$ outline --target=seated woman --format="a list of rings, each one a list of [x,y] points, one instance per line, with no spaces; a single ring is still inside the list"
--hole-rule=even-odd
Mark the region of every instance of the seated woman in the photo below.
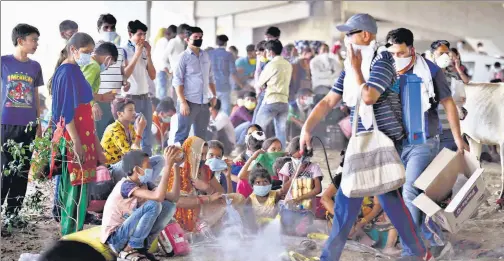
[[[213,157],[219,155],[222,157],[223,152],[213,147],[210,150],[207,143],[199,137],[191,136],[186,140],[182,146],[184,160],[180,166],[173,166],[180,168],[181,176],[181,181],[180,185],[181,193],[180,199],[177,203],[177,210],[174,216],[183,229],[190,232],[199,232],[200,228],[206,225],[212,227],[221,219],[225,212],[225,202],[222,197],[224,189],[213,175],[209,167],[205,163],[207,157],[207,153]],[[244,200],[243,196],[234,194],[226,195],[233,198],[233,204],[241,204]],[[169,181],[168,188],[170,190],[174,183],[172,176]],[[226,171],[226,175],[229,175],[229,171]]]
[[[387,216],[383,211],[377,197],[372,198],[366,197],[363,202],[359,219],[352,228],[348,239],[357,240],[361,243],[381,249],[383,253],[393,256],[399,256],[402,251],[395,247],[398,236],[397,230],[393,226]],[[341,174],[337,174],[333,181],[323,193],[320,201],[327,211],[328,227],[329,231],[331,231],[335,205],[333,200],[341,181]]]

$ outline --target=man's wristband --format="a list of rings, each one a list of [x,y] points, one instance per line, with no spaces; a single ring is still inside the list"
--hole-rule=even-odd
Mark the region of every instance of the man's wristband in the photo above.
[[[136,138],[141,140],[142,138],[142,136],[137,134],[136,137]]]

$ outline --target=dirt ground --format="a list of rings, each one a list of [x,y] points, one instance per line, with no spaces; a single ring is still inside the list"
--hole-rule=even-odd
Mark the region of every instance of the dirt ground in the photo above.
[[[504,227],[504,212],[495,210],[495,203],[500,185],[500,165],[496,164],[484,163],[484,178],[492,195],[488,200],[489,204],[483,204],[480,208],[477,217],[465,223],[462,230],[455,235],[449,235],[450,242],[454,245],[455,253],[449,260],[495,260],[504,259],[504,240],[501,240]],[[14,230],[11,236],[1,238],[0,246],[1,250],[0,261],[17,261],[22,253],[39,253],[53,242],[60,238],[58,223],[52,219],[50,210],[53,190],[48,186],[44,186],[43,191],[49,198],[41,215],[33,216],[27,228],[20,230]],[[187,257],[167,258],[162,260],[194,261],[205,260],[220,260],[219,251],[208,249],[194,249],[193,254]],[[346,261],[389,260],[380,258],[374,255],[346,250],[341,259]],[[319,163],[325,174],[322,187],[327,187],[330,182],[325,161],[320,150],[316,150],[314,160]],[[328,151],[331,169],[335,171],[339,163],[339,151]],[[317,257],[324,242],[318,242],[318,248],[310,254]],[[292,240],[292,246],[298,245],[302,238]],[[29,193],[33,193],[35,184],[30,184]],[[199,253],[206,253],[202,257]]]

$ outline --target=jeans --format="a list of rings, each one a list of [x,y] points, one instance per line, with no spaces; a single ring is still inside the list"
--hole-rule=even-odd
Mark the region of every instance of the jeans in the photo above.
[[[412,203],[415,198],[422,192],[413,185],[416,180],[433,160],[438,153],[439,149],[439,137],[436,137],[428,139],[424,144],[414,145],[408,144],[407,139],[403,144],[401,155],[401,159],[406,169],[406,181],[403,187],[403,192],[402,192],[405,203],[410,212],[417,229],[422,231],[424,238],[429,241],[431,246],[442,246],[444,238],[441,228],[430,219],[429,226],[434,232],[433,234],[424,224],[425,214]]]
[[[156,97],[161,100],[162,99],[169,96],[168,90],[171,85],[171,80],[169,75],[164,71],[159,71],[158,73],[157,71],[156,82]]]
[[[209,108],[209,104],[199,104],[187,102],[190,108],[190,112],[188,116],[183,116],[180,112],[180,104],[181,103],[177,102],[177,108],[178,126],[177,131],[175,135],[175,139],[174,143],[180,142],[181,145],[187,139],[192,125],[194,129],[194,135],[206,140],[207,129],[209,125],[210,115]]]
[[[155,182],[159,177],[162,170],[164,166],[164,161],[163,156],[159,155],[155,155],[157,156],[151,156],[149,159],[150,165],[153,170],[153,175],[152,179],[154,179],[150,182],[156,183]],[[110,169],[111,177],[115,185],[116,184],[124,177],[127,177],[127,173],[124,172],[123,167],[122,160],[118,162],[110,165]]]
[[[111,109],[111,102],[97,102],[102,111],[102,116],[101,120],[95,122],[96,129],[99,140],[101,141],[102,138],[104,133],[107,126],[114,122],[114,120]]]
[[[274,121],[275,134],[277,138],[281,141],[283,149],[286,147],[286,128],[288,115],[289,105],[286,103],[275,103],[271,104],[262,104],[261,107],[257,113],[256,123],[261,126],[265,131],[268,125],[273,121]]]
[[[361,208],[363,198],[349,198],[343,194],[342,190],[338,190],[335,199],[334,216],[332,230],[324,248],[320,260],[323,261],[334,261],[339,260],[351,229],[356,221]],[[392,191],[378,196],[379,201],[383,209],[388,216],[394,226],[397,230],[400,237],[403,248],[403,256],[412,256],[423,257],[426,251],[425,247],[416,230],[411,216],[402,199],[399,191]]]
[[[239,145],[243,145],[245,144],[245,140],[246,132],[251,123],[247,121],[242,123],[236,127],[235,128],[236,144]]]
[[[0,205],[1,207],[6,199],[7,203],[6,214],[16,214],[21,209],[27,188],[28,178],[28,173],[31,165],[30,160],[32,157],[32,152],[26,148],[25,152],[26,160],[17,159],[14,167],[12,170],[8,165],[8,163],[15,161],[13,155],[8,152],[8,147],[4,145],[8,140],[11,140],[18,144],[23,144],[23,146],[30,146],[36,135],[37,124],[30,129],[25,126],[2,124],[1,127],[1,146],[3,147],[1,153],[1,184],[0,182],[1,198]],[[8,175],[4,174],[5,167],[11,170]],[[22,162],[24,164],[20,166]]]
[[[61,205],[59,201],[59,189],[60,179],[61,175],[55,175],[53,177],[55,185],[54,197],[53,202],[53,206],[52,210],[53,218],[58,222],[60,222],[61,214]]]
[[[265,91],[262,91],[259,95],[257,101],[257,105],[254,111],[252,122],[254,124],[258,123],[257,122],[257,115],[259,110],[262,105],[263,100],[265,95]]]
[[[172,218],[176,210],[176,205],[170,201],[156,202],[158,201],[149,200],[134,210],[130,216],[111,234],[107,240],[107,243],[112,247],[115,252],[119,252],[128,245],[134,249],[149,248],[162,230],[166,227]]]
[[[442,134],[440,134],[440,140],[439,151],[441,151],[444,147],[453,151],[457,151],[458,148],[454,140],[454,138],[452,133],[450,129],[446,130],[443,130]]]
[[[146,131],[144,131],[141,143],[142,151],[149,155],[152,155],[152,132],[149,130],[152,125],[152,102],[150,98],[145,95],[138,95],[129,96],[128,94],[128,98],[131,98],[135,104],[135,108],[137,113],[142,113],[146,120],[147,121],[146,126]]]
[[[221,102],[221,110],[224,111],[228,117],[231,113],[232,106],[231,105],[231,95],[230,91],[226,92],[217,92],[217,97]]]

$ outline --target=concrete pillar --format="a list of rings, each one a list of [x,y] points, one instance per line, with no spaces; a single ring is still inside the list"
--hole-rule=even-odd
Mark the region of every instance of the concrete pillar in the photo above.
[[[203,41],[202,48],[204,49],[210,46],[215,46],[216,32],[217,27],[216,18],[197,18],[196,21],[196,26],[201,28],[203,31]]]

